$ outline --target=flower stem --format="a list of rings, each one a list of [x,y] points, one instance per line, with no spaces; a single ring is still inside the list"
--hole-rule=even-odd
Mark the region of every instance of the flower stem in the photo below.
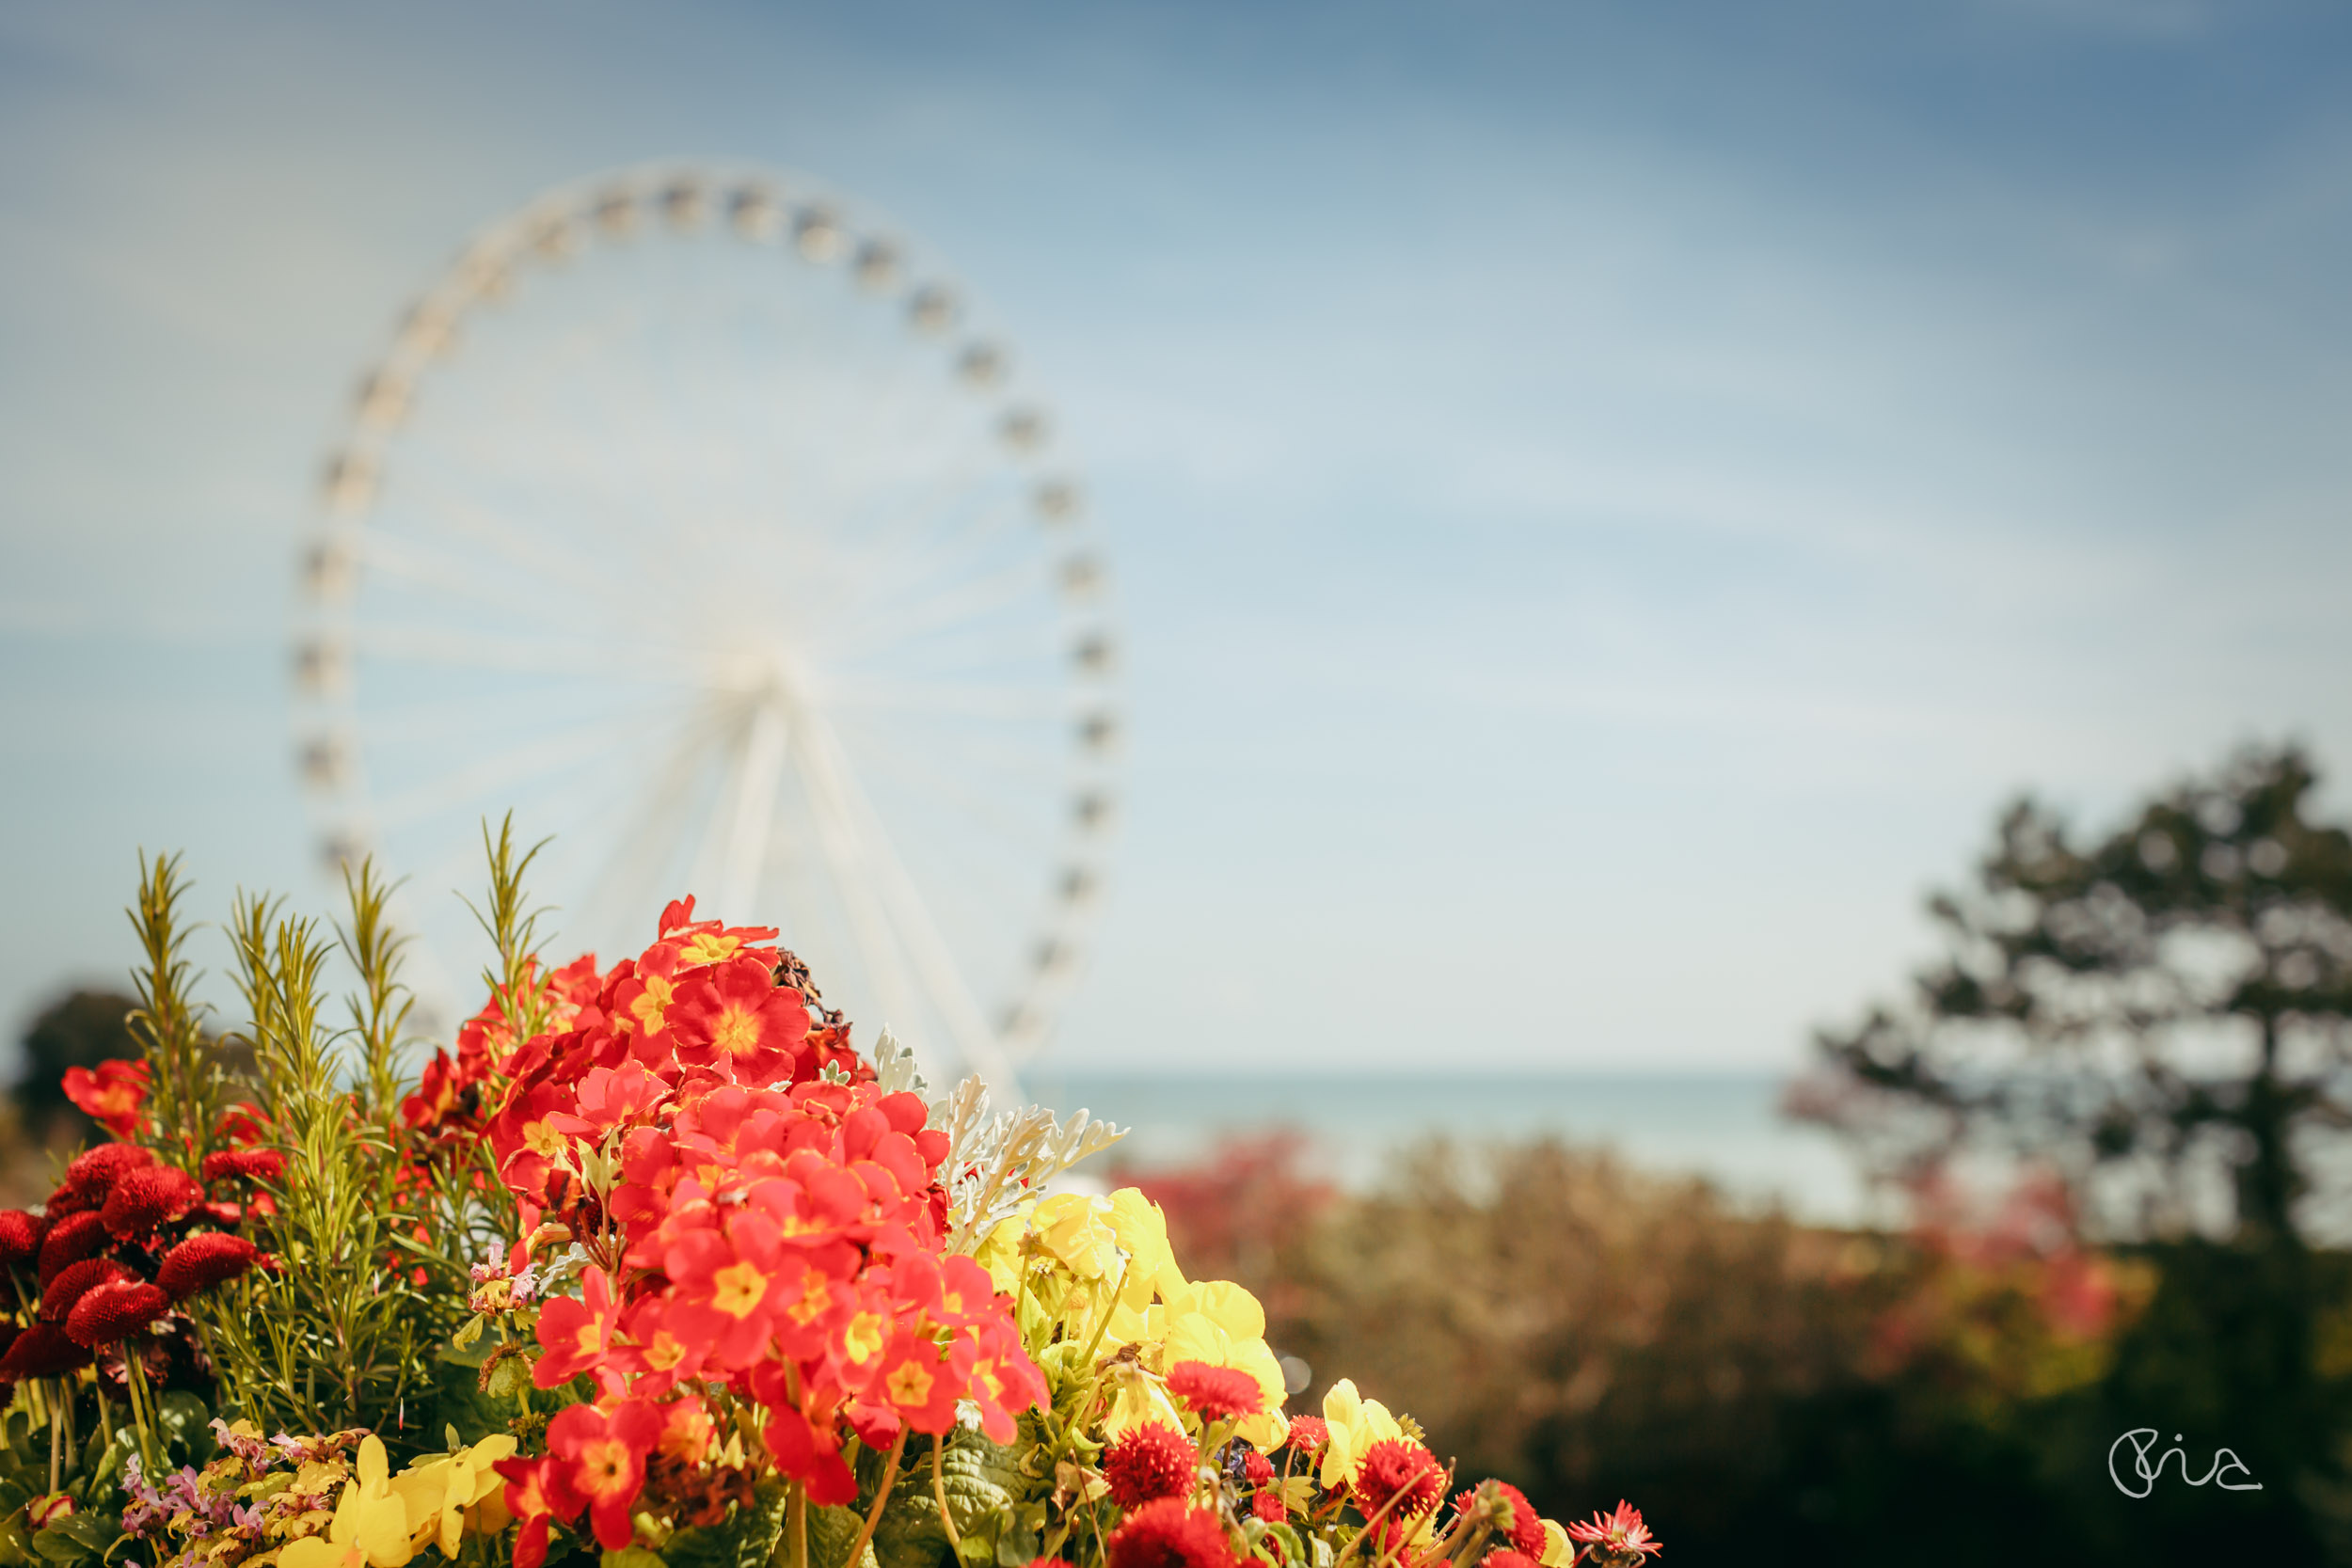
[[[859,1534],[851,1544],[845,1560],[845,1568],[859,1568],[865,1549],[872,1538],[897,1477],[910,1430],[903,1422],[890,1450],[878,1490]]]
[[[945,1434],[937,1434],[934,1439],[931,1460],[932,1484],[933,1494],[952,1555],[960,1559],[960,1535],[951,1514],[944,1486],[943,1459]]]
[[[126,1385],[129,1389],[143,1466],[151,1477],[158,1472],[159,1466],[148,1408],[151,1402],[145,1385],[144,1371],[135,1349],[125,1340],[122,1357],[126,1371]]]

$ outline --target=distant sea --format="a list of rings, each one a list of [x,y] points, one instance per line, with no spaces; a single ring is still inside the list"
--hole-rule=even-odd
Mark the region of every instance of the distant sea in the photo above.
[[[1071,1071],[1041,1064],[1024,1076],[1028,1097],[1067,1114],[1080,1108],[1133,1130],[1112,1157],[1148,1167],[1183,1164],[1210,1152],[1222,1137],[1290,1127],[1306,1135],[1314,1170],[1353,1189],[1376,1185],[1396,1151],[1438,1135],[1465,1146],[1553,1135],[1577,1146],[1611,1148],[1631,1165],[1659,1172],[1702,1174],[1746,1206],[1779,1205],[1800,1219],[1823,1224],[1860,1224],[1867,1210],[1851,1157],[1829,1134],[1779,1115],[1784,1078],[1768,1072],[1678,1075],[1527,1075],[1435,1078],[1398,1075],[1138,1076]]]

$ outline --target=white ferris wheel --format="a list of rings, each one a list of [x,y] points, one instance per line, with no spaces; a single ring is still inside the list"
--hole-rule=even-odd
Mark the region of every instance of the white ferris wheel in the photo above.
[[[477,990],[482,938],[456,894],[480,882],[480,823],[512,811],[525,836],[554,835],[532,884],[555,908],[563,953],[593,947],[604,962],[644,944],[663,901],[691,890],[705,913],[775,926],[867,1040],[885,1023],[937,1072],[959,1064],[1008,1087],[1073,981],[1104,882],[1119,746],[1114,637],[1104,568],[1044,408],[974,300],[916,247],[799,175],[758,167],[624,168],[552,191],[480,233],[414,307],[361,388],[326,468],[321,515],[303,552],[295,647],[298,758],[330,865],[371,850],[405,885],[421,997],[445,1020]]]

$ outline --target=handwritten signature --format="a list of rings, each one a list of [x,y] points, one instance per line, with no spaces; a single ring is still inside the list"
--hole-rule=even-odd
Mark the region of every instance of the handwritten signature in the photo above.
[[[2142,1428],[2124,1433],[2110,1448],[2107,1463],[2110,1479],[2125,1496],[2139,1499],[2150,1496],[2170,1459],[2180,1457],[2180,1479],[2190,1486],[2218,1485],[2222,1490],[2238,1491],[2263,1490],[2261,1482],[2251,1481],[2251,1471],[2228,1447],[2217,1449],[2207,1475],[2201,1479],[2188,1477],[2185,1451],[2177,1446],[2166,1449],[2151,1465],[2148,1456],[2160,1436],[2156,1429]],[[2119,1473],[2119,1454],[2128,1446],[2133,1450],[2126,1473]],[[2227,1469],[2249,1478],[2244,1483],[2217,1479]],[[2127,1476],[2139,1483],[2137,1491],[2127,1483]],[[2176,1446],[2184,1439],[2176,1433],[2173,1442]]]

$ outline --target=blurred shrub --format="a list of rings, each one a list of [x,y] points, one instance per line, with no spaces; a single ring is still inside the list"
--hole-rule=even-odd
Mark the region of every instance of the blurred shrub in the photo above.
[[[38,1015],[23,1037],[20,1073],[8,1091],[23,1131],[35,1143],[76,1145],[97,1137],[97,1125],[67,1099],[60,1085],[68,1068],[96,1069],[103,1060],[138,1058],[142,1050],[128,1026],[127,1018],[139,1005],[134,997],[117,992],[79,989],[61,997]]]
[[[1433,1144],[1402,1158],[1378,1192],[1343,1196],[1301,1174],[1297,1140],[1256,1138],[1184,1171],[1127,1175],[1164,1204],[1180,1257],[1198,1273],[1238,1278],[1268,1304],[1270,1342],[1313,1367],[1305,1409],[1340,1375],[1424,1423],[1434,1449],[1470,1474],[1512,1479],[1556,1519],[1633,1498],[1681,1561],[1745,1563],[2206,1561],[2224,1556],[2321,1561],[2328,1499],[2300,1497],[2291,1485],[2231,1497],[2179,1488],[2143,1503],[2120,1497],[2104,1469],[2109,1444],[2174,1409],[2207,1432],[2247,1430],[2236,1449],[2262,1473],[2263,1345],[2247,1336],[2247,1302],[2274,1288],[2214,1248],[2091,1252],[2077,1241],[2063,1184],[2032,1180],[1980,1210],[1932,1187],[1919,1193],[1919,1226],[1909,1235],[1836,1232],[1740,1209],[1701,1181],[1645,1176],[1608,1157],[1546,1143],[1472,1151]],[[2308,1287],[2351,1301],[2341,1269]],[[2352,1314],[2339,1315],[2342,1354],[2352,1363]]]

